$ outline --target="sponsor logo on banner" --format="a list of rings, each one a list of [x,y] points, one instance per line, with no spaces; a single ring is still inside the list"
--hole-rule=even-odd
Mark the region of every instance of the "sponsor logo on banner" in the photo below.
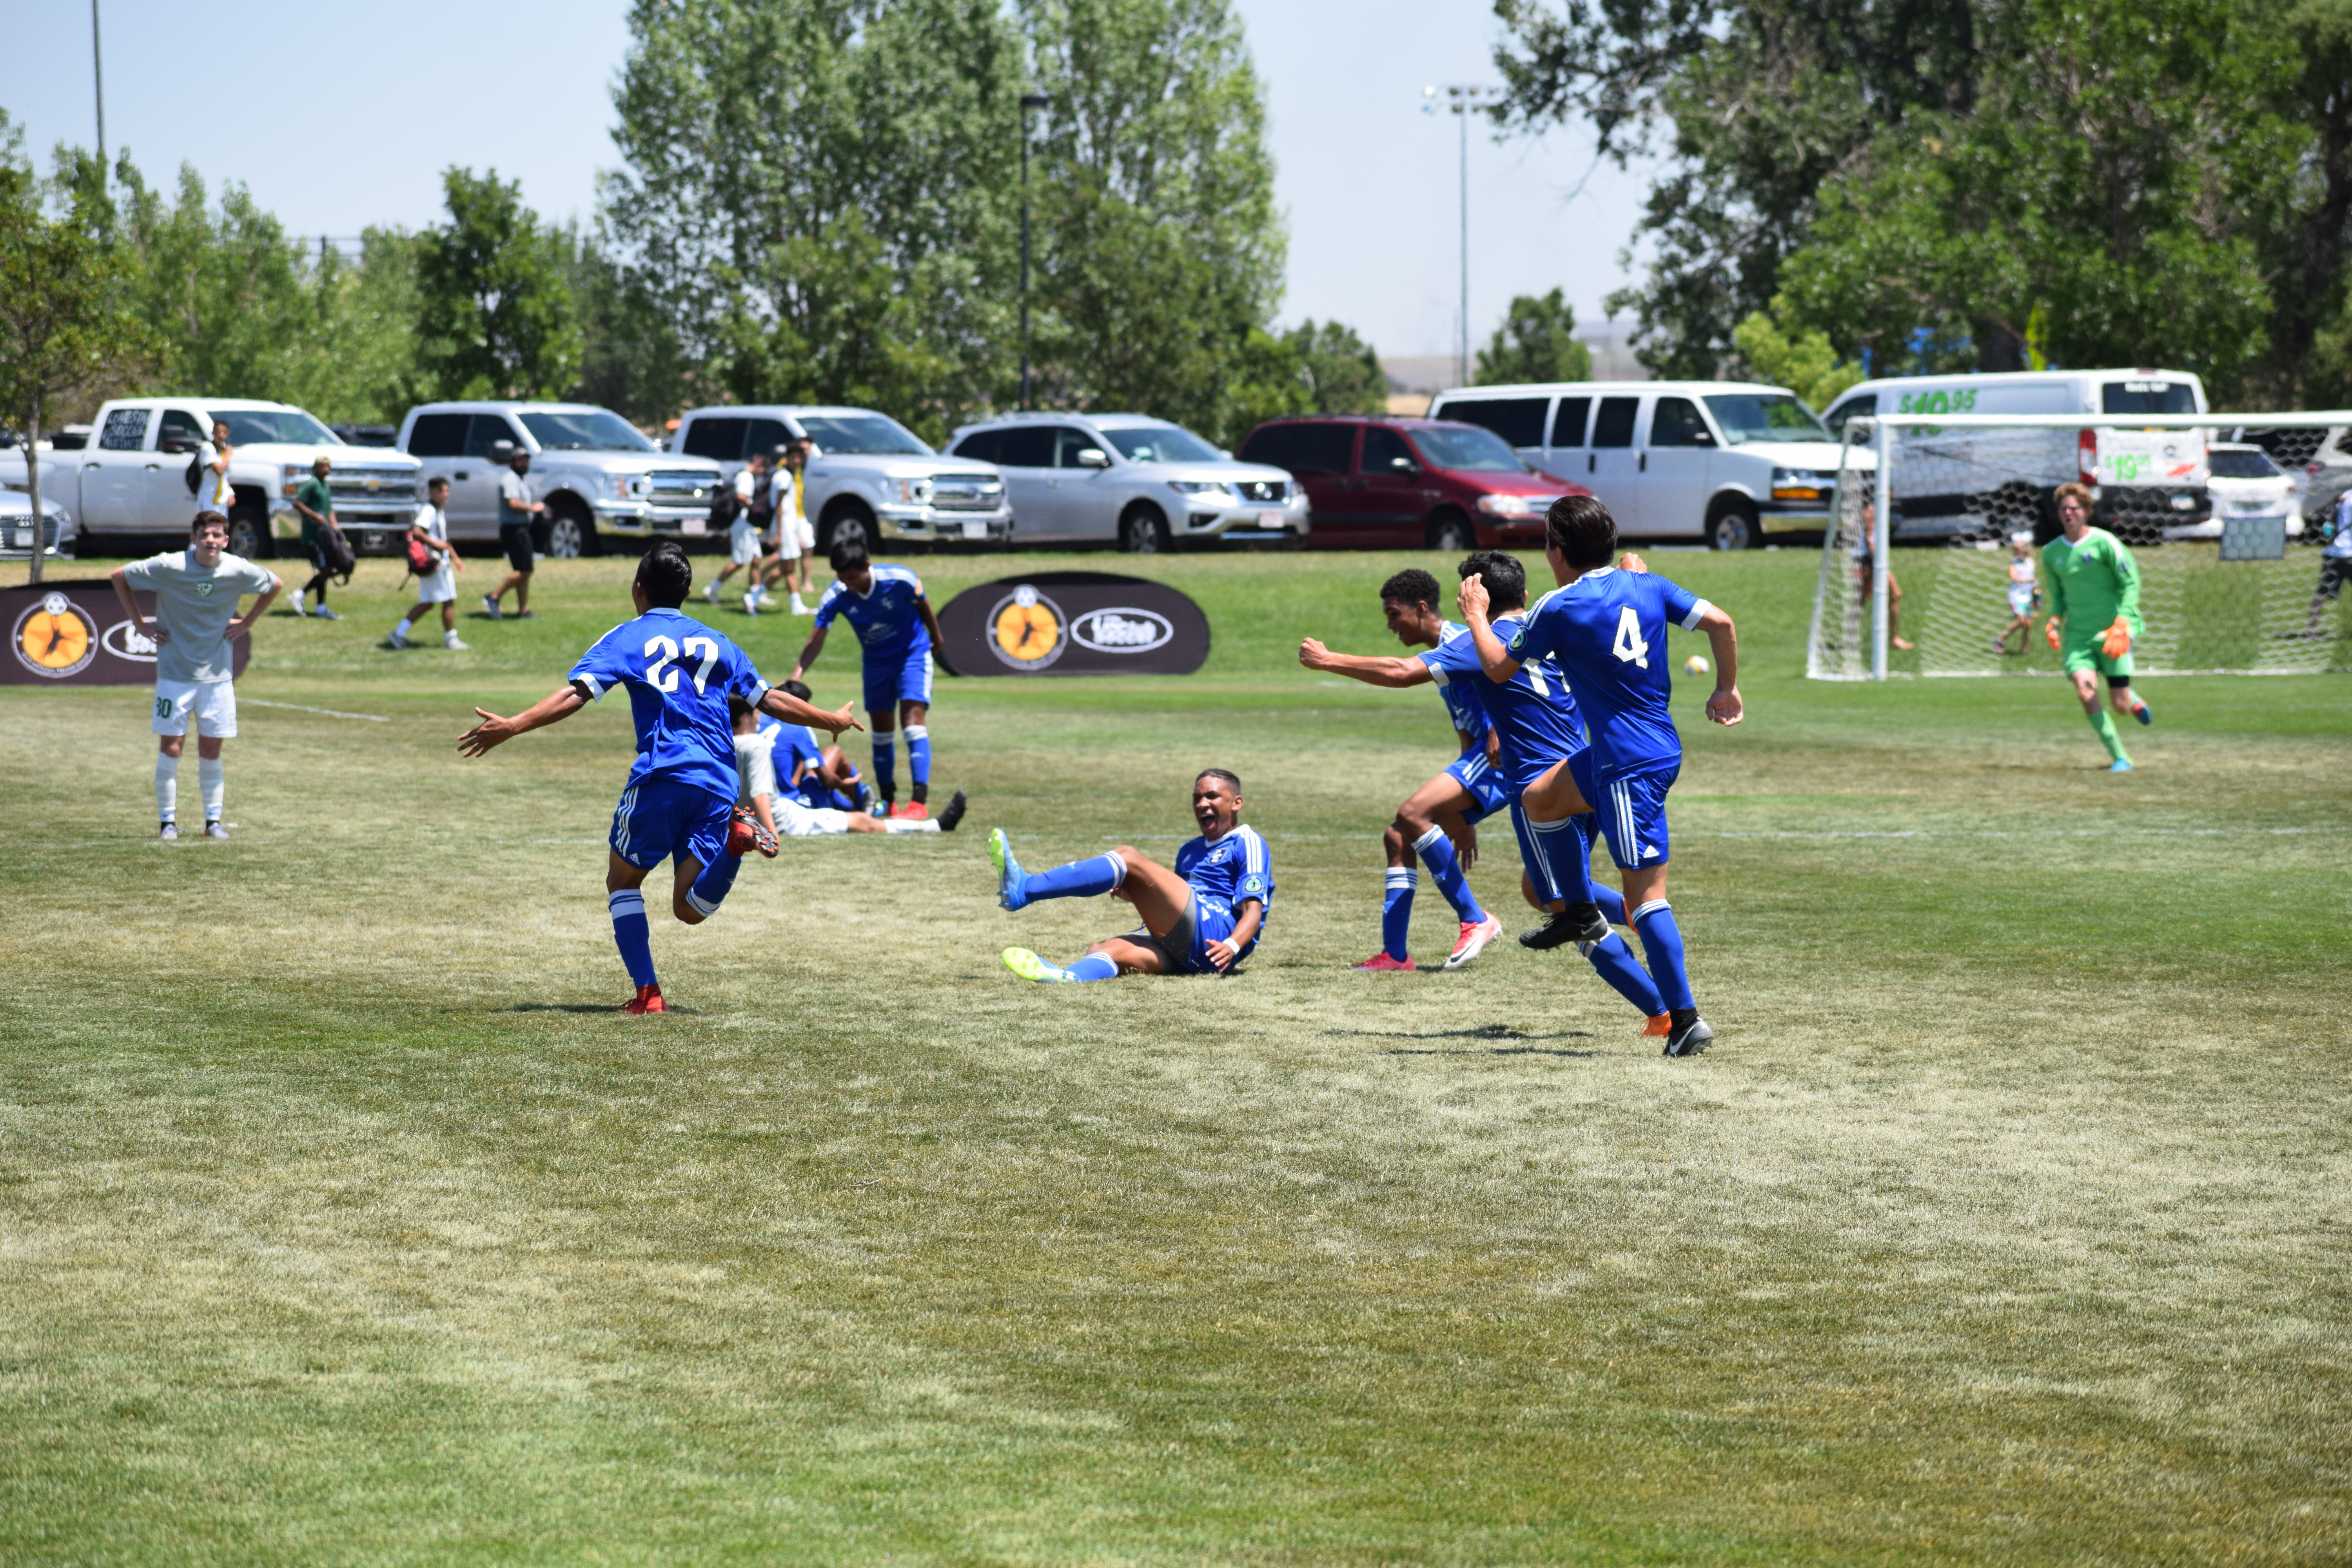
[[[61,679],[79,674],[88,667],[98,652],[98,628],[92,617],[61,593],[48,593],[18,616],[12,631],[12,646],[20,663],[30,672],[44,679]]]
[[[102,645],[106,651],[119,658],[152,664],[157,658],[157,644],[127,619],[115,623],[107,628],[102,638]]]
[[[939,609],[940,639],[934,652],[941,665],[958,676],[1083,676],[1186,675],[1197,670],[1208,657],[1211,638],[1207,617],[1190,597],[1169,584],[1125,575],[1093,572],[1047,572],[971,585]]]
[[[1064,631],[1067,623],[1059,605],[1031,584],[1021,584],[997,602],[988,615],[990,649],[1010,668],[1029,673],[1053,666],[1069,645]]]
[[[1167,617],[1152,611],[1126,606],[1088,611],[1077,617],[1071,626],[1071,637],[1080,646],[1096,651],[1117,654],[1142,654],[1163,647],[1174,638],[1174,627]]]

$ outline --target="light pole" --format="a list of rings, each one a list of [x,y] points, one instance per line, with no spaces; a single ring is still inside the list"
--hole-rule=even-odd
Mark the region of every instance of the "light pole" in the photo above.
[[[1466,384],[1469,379],[1470,344],[1468,272],[1467,133],[1470,113],[1503,96],[1500,88],[1475,84],[1460,84],[1443,87],[1425,86],[1423,113],[1437,113],[1439,92],[1445,94],[1447,110],[1460,120],[1460,296],[1457,345],[1457,384]]]
[[[100,47],[99,0],[91,0],[91,12],[93,51],[93,77],[96,103],[97,151],[101,181],[105,176],[106,158],[103,110],[102,62]]]
[[[1019,404],[1021,411],[1028,412],[1031,403],[1031,363],[1029,288],[1031,256],[1029,188],[1030,113],[1049,106],[1048,96],[1031,92],[1021,97],[1020,224],[1021,254],[1019,321],[1021,353]]]

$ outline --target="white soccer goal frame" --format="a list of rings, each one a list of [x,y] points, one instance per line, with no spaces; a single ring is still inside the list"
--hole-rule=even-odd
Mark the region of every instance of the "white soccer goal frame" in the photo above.
[[[1843,437],[1830,525],[1825,533],[1820,579],[1808,631],[1808,678],[1822,679],[1888,679],[1890,549],[1893,531],[1892,451],[1895,432],[1907,429],[2056,429],[2203,430],[2210,443],[2223,429],[2327,428],[2352,425],[2352,409],[2287,414],[2220,411],[2195,415],[2068,415],[1912,414],[1858,417],[1848,422]],[[1837,557],[1848,475],[1859,472],[1849,458],[1858,446],[1857,437],[1867,437],[1874,459],[1870,479],[1874,511],[1869,673],[1859,677],[1823,670],[1818,665],[1822,616],[1833,592],[1843,593],[1846,580]]]

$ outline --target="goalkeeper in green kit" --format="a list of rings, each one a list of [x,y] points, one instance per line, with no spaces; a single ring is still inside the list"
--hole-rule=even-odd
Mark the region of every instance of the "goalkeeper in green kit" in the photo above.
[[[2086,715],[2111,757],[2110,772],[2133,771],[2111,715],[2102,709],[2097,689],[2099,676],[2105,676],[2114,713],[2130,716],[2145,726],[2152,722],[2151,710],[2131,689],[2133,643],[2143,629],[2138,606],[2140,582],[2137,565],[2128,548],[2111,532],[2089,526],[2093,498],[2085,486],[2071,483],[2059,486],[2053,495],[2063,535],[2043,548],[2042,561],[2053,610],[2046,629],[2049,645],[2063,655],[2063,669],[2071,678]]]

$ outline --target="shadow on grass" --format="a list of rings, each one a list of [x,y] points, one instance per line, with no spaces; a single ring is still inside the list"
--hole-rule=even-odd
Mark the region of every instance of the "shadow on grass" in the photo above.
[[[1483,1052],[1463,1047],[1391,1047],[1382,1054],[1405,1056],[1497,1055],[1548,1055],[1560,1057],[1592,1057],[1601,1055],[1601,1051],[1545,1047],[1531,1042],[1544,1040],[1594,1037],[1591,1031],[1566,1031],[1533,1037],[1509,1026],[1496,1024],[1454,1030],[1423,1032],[1328,1029],[1322,1032],[1326,1037],[1413,1040],[1483,1040],[1513,1043],[1497,1045]]]
[[[563,1004],[543,1003],[524,1003],[514,1005],[509,1010],[520,1013],[553,1012],[581,1015],[619,1015],[623,1009],[617,1005]],[[691,1016],[698,1010],[671,1004],[663,1016]]]

